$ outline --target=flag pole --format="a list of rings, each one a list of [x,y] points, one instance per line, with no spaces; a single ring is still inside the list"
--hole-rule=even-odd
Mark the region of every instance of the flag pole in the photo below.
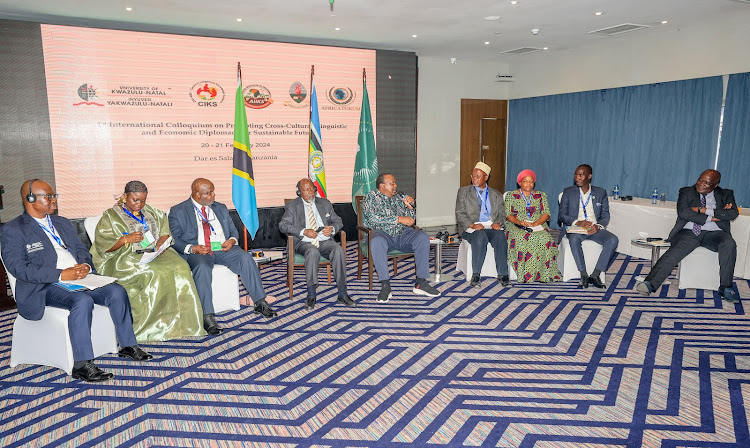
[[[314,63],[311,67],[310,95],[312,95],[312,90],[314,86]],[[310,141],[312,137],[312,128],[310,125],[308,128],[308,146],[307,144],[308,153],[309,155],[309,149]],[[308,123],[310,123],[312,119],[312,100],[310,103],[309,112]],[[310,178],[309,169],[309,159],[308,162],[308,178]],[[312,178],[310,180],[314,182]]]

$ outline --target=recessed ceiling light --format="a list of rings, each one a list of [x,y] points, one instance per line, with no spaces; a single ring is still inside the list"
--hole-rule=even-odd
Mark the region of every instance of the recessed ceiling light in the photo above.
[[[491,43],[489,41],[485,41],[484,43],[485,45],[489,45]]]
[[[547,50],[550,48],[546,47],[543,47],[543,50]]]
[[[513,0],[511,1],[510,2],[511,5],[515,5],[519,2],[517,0]]]
[[[414,38],[417,38],[419,36],[416,34],[412,34],[413,39]]]
[[[599,11],[600,12],[598,12],[593,13],[597,16],[601,16],[603,13]]]
[[[242,22],[242,18],[237,18],[236,21],[238,22]]]
[[[669,21],[665,20],[660,23],[662,24],[667,24],[668,22]]]
[[[337,31],[338,31],[342,28],[338,27],[333,28]]]
[[[134,9],[131,7],[126,7],[126,9],[125,7],[126,11],[131,11]]]
[[[501,17],[496,15],[490,15],[492,16],[488,16],[484,17],[484,20],[491,21],[496,21],[501,19]]]

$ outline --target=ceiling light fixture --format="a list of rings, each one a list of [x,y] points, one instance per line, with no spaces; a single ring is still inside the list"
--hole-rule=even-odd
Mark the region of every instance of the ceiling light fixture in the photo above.
[[[125,7],[126,11],[131,11],[134,9],[131,7],[126,7],[126,9]]]
[[[337,31],[338,31],[342,28],[338,27],[333,28]]]
[[[543,50],[547,50],[550,48],[546,47],[543,47]]]
[[[519,2],[517,0],[513,0],[511,1],[510,2],[511,5],[515,5]]]
[[[501,17],[496,15],[490,15],[492,16],[488,16],[484,17],[484,20],[491,21],[496,21],[501,19]]]
[[[668,22],[669,21],[665,20],[660,23],[662,24],[667,24]]]
[[[236,21],[238,22],[242,22],[242,18],[237,18]]]
[[[412,34],[412,38],[416,38],[419,36],[416,34]]]
[[[491,43],[489,41],[485,41],[484,43],[485,45],[489,45]]]
[[[600,16],[604,13],[600,12],[595,12],[594,14],[597,16]]]

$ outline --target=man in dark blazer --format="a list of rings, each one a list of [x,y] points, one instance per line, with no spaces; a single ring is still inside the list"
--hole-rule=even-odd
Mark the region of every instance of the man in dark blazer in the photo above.
[[[574,186],[567,187],[563,192],[560,201],[558,221],[562,224],[558,242],[567,235],[572,254],[581,276],[578,288],[587,288],[590,283],[599,288],[606,288],[605,284],[600,279],[601,272],[605,272],[615,252],[619,242],[617,236],[605,229],[610,219],[608,199],[606,191],[602,188],[591,185],[592,169],[590,165],[585,164],[578,166],[574,174]],[[593,272],[588,276],[582,246],[583,240],[591,240],[602,246],[602,251]],[[567,233],[566,226],[580,226],[588,233]]]
[[[701,174],[695,185],[680,188],[677,204],[677,221],[668,238],[671,246],[652,268],[645,281],[636,285],[636,289],[642,294],[647,296],[658,289],[676,265],[696,248],[701,246],[718,253],[719,257],[720,284],[719,293],[727,301],[738,303],[739,299],[733,288],[733,275],[736,259],[736,244],[730,233],[730,222],[738,217],[739,213],[732,190],[724,189],[718,186],[722,175],[716,170],[708,169]],[[715,269],[711,265],[706,269]]]
[[[95,365],[91,336],[92,315],[94,303],[108,307],[113,322],[120,347],[119,356],[141,361],[152,359],[151,355],[142,350],[137,344],[132,325],[132,317],[127,293],[123,287],[115,283],[89,291],[72,292],[54,285],[60,281],[72,281],[82,279],[93,271],[91,255],[80,240],[72,223],[64,218],[53,214],[57,208],[57,195],[48,183],[33,178],[22,185],[21,194],[25,212],[2,227],[0,234],[2,258],[8,272],[16,278],[15,297],[19,315],[26,319],[35,321],[43,318],[46,305],[69,310],[68,327],[74,362],[72,377],[89,382],[100,382],[113,378],[113,374],[105,372]]]
[[[316,189],[313,183],[308,179],[301,179],[297,184],[297,198],[285,204],[285,211],[279,225],[280,232],[294,237],[294,250],[305,257],[305,269],[308,291],[305,308],[310,310],[314,308],[316,301],[316,289],[318,285],[318,272],[321,255],[326,257],[331,263],[338,290],[338,296],[337,301],[347,306],[357,306],[347,293],[345,251],[332,237],[344,226],[342,220],[335,212],[330,202],[326,199],[316,197]]]
[[[214,264],[226,265],[233,273],[239,275],[254,304],[254,312],[269,318],[276,316],[276,312],[268,305],[276,299],[266,294],[263,287],[258,267],[251,254],[237,246],[239,233],[230,216],[226,205],[215,201],[215,194],[213,182],[203,178],[193,180],[191,197],[171,208],[169,215],[169,224],[174,242],[174,248],[187,262],[190,266],[204,313],[204,327],[209,334],[216,335],[223,331],[215,319],[211,284]]]
[[[478,162],[471,174],[472,185],[459,188],[457,195],[455,212],[459,232],[462,238],[471,244],[472,252],[472,276],[470,282],[471,287],[477,287],[481,285],[480,275],[486,255],[488,242],[493,247],[498,278],[503,287],[510,285],[507,257],[507,242],[505,234],[502,228],[505,222],[505,207],[502,193],[489,187],[487,183],[491,169],[488,165],[482,162]]]

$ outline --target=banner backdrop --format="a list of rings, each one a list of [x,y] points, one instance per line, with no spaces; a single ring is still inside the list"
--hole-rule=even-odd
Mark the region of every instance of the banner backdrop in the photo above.
[[[60,197],[60,214],[72,218],[97,215],[112,205],[128,180],[142,180],[149,188],[148,202],[163,211],[189,197],[192,179],[203,176],[215,182],[217,200],[233,208],[231,197],[234,107],[237,61],[242,63],[245,101],[259,207],[280,206],[295,195],[295,182],[308,175],[308,152],[310,68],[314,63],[321,127],[325,137],[325,159],[328,196],[332,202],[349,202],[359,125],[362,90],[361,75],[363,67],[371,75],[369,98],[375,112],[375,51],[306,45],[43,25],[42,30],[56,185]]]

